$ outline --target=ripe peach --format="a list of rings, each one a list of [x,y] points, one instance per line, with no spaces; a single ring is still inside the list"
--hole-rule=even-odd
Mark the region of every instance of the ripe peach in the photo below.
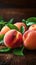
[[[32,50],[36,49],[36,31],[28,31],[30,30],[26,31],[23,35],[23,43],[25,47],[26,48],[30,50]]]
[[[29,29],[30,30],[35,30],[36,32],[36,24],[34,24],[30,26]]]
[[[21,27],[21,25],[22,27],[23,25],[26,32],[27,28],[25,24],[26,23],[20,22],[16,22],[18,23],[13,24],[18,27],[19,31]]]
[[[11,29],[7,26],[4,26],[1,30],[1,34],[4,34],[10,30]]]
[[[4,37],[4,43],[7,47],[12,48],[16,48],[22,46],[22,42],[23,42],[22,38],[22,34],[16,30],[14,29],[15,30],[11,30],[6,33]]]

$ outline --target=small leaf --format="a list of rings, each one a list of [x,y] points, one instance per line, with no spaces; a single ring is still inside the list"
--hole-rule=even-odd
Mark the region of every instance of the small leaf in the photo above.
[[[6,47],[1,49],[0,48],[0,52],[8,52],[12,49]]]
[[[24,19],[22,19],[22,22],[26,24],[26,20]]]
[[[0,52],[6,52],[10,51],[10,48],[5,47],[5,48],[0,49]],[[0,45],[3,45],[4,44],[3,37],[4,39],[4,35],[0,35]]]
[[[28,25],[26,26],[31,26],[32,24],[36,24],[36,23],[32,22],[26,23]],[[27,21],[26,20],[26,22],[27,22]]]
[[[2,28],[6,23],[3,18],[4,17],[0,16],[0,31]]]
[[[5,22],[0,22],[0,26],[2,24],[3,25],[7,23]]]
[[[3,18],[4,17],[0,16],[0,20],[3,20]]]
[[[12,18],[7,22],[9,23],[13,23],[14,22],[14,18]]]
[[[20,32],[23,34],[25,30],[23,25],[22,27],[21,25]]]
[[[4,41],[2,39],[0,42],[0,45],[4,43]]]
[[[4,35],[0,35],[0,44],[3,44],[3,41]]]
[[[7,24],[7,26],[11,29],[15,29],[19,31],[17,27],[13,24]]]
[[[0,31],[2,28],[6,23],[7,22],[0,22]]]
[[[36,24],[36,17],[31,17],[26,20],[26,25],[29,26],[33,24]]]
[[[4,36],[3,34],[1,35],[0,36],[0,41],[3,40]]]
[[[0,22],[4,22],[4,20],[2,16],[0,16]]]
[[[13,54],[16,55],[23,56],[24,55],[23,52],[24,47],[20,47],[22,48],[17,48],[13,50]]]

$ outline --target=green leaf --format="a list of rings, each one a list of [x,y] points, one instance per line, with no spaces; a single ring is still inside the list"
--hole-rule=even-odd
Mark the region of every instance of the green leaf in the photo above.
[[[10,51],[10,48],[5,47],[5,48],[0,49],[0,52],[6,52]],[[4,44],[3,37],[4,39],[4,35],[0,35],[0,45]]]
[[[26,20],[26,25],[29,26],[33,24],[36,24],[36,17],[31,17]]]
[[[4,22],[4,20],[2,16],[0,16],[0,22]]]
[[[19,31],[19,29],[13,24],[7,24],[7,26],[11,29],[15,29]]]
[[[24,19],[22,19],[22,22],[26,24],[26,20]]]
[[[0,45],[5,43],[4,42],[2,39],[0,42]]]
[[[4,20],[2,16],[0,16],[0,30],[1,30],[3,26],[4,26],[6,22],[4,22]]]
[[[7,22],[9,23],[13,23],[14,22],[14,18],[12,18]]]
[[[4,17],[0,16],[0,20],[3,20],[3,18]]]
[[[0,41],[3,40],[4,36],[3,34],[1,35],[0,36]]]
[[[23,56],[24,55],[23,52],[24,47],[20,47],[22,48],[17,48],[13,50],[13,54],[16,55]]]
[[[4,35],[0,35],[0,44],[3,44],[3,41]]]
[[[0,22],[0,31],[2,28],[6,23],[7,22]]]
[[[26,23],[28,25],[26,26],[31,26],[32,24],[36,24],[36,23],[32,22]]]
[[[0,26],[2,24],[3,25],[7,24],[5,23],[7,22],[0,22]]]
[[[8,52],[12,49],[6,47],[1,49],[0,48],[0,52]]]
[[[20,32],[23,34],[25,30],[23,25],[22,27],[21,25]]]

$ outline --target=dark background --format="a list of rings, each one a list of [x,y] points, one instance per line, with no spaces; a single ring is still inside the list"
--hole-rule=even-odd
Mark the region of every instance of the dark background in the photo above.
[[[13,17],[14,19],[15,17],[16,21],[21,21],[22,18],[26,18],[34,16],[35,18],[36,14],[36,0],[0,0],[0,15],[3,16],[6,20]]]
[[[0,8],[36,8],[36,0],[0,0]]]

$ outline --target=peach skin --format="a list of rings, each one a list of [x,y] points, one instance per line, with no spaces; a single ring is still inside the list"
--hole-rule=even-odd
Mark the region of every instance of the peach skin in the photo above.
[[[17,27],[20,31],[21,25],[22,27],[23,25],[26,32],[27,28],[25,24],[26,23],[20,22],[18,22],[13,25],[17,26]]]
[[[36,31],[28,31],[30,30],[26,31],[23,35],[23,43],[24,47],[30,50],[35,50],[36,48]]]
[[[36,24],[34,24],[30,26],[29,29],[30,30],[35,30],[36,32]]]
[[[4,26],[1,30],[1,34],[4,34],[10,30],[11,29],[7,26]]]
[[[4,43],[7,47],[12,48],[14,48],[21,47],[23,43],[21,42],[23,42],[22,35],[21,33],[14,29],[15,30],[11,30],[6,33],[4,37]]]

